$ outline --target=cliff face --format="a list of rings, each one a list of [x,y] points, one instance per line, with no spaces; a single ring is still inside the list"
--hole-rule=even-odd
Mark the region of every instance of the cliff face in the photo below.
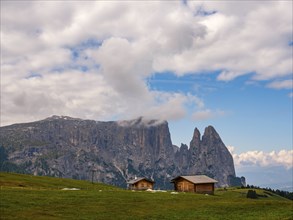
[[[235,172],[233,159],[230,153],[222,141],[220,137],[213,127],[209,125],[205,130],[201,140],[199,130],[195,129],[192,141],[190,143],[190,149],[191,157],[190,162],[189,173],[198,173],[207,174],[213,176],[217,180],[219,185],[223,186],[227,184],[229,185],[229,178],[235,177]]]
[[[156,180],[156,188],[170,188],[170,178],[179,175],[189,175],[203,173],[215,178],[219,181],[219,185],[224,186],[232,182],[228,179],[235,176],[233,159],[217,133],[211,126],[206,129],[201,140],[199,132],[196,128],[189,149],[186,144],[179,148],[172,145],[167,121],[147,120],[141,118],[129,121],[107,122],[100,122],[89,120],[84,120],[65,117],[54,116],[47,119],[36,122],[0,127],[1,147],[7,157],[1,160],[1,169],[15,170],[22,172],[32,173],[36,175],[47,175],[79,179],[90,179],[94,169],[94,181],[100,181],[106,183],[126,187],[126,181],[136,176],[144,176]]]

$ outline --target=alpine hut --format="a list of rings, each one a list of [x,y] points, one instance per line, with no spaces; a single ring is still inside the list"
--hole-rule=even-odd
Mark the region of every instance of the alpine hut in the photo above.
[[[136,178],[132,180],[128,182],[127,181],[128,187],[128,189],[135,190],[142,190],[153,189],[154,185],[155,182],[144,177],[134,177]]]
[[[174,183],[174,187],[175,191],[182,192],[191,192],[209,194],[214,194],[214,184],[218,182],[217,181],[205,175],[195,175],[193,176],[179,176],[171,180],[171,183]]]

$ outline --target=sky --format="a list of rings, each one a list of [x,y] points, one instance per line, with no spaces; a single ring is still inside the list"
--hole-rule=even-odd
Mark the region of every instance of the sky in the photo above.
[[[52,115],[61,115],[101,121],[133,119],[141,116],[151,119],[168,120],[173,144],[180,146],[182,142],[189,145],[195,126],[203,133],[206,126],[213,125],[233,156],[236,170],[240,174],[256,168],[263,170],[277,167],[285,172],[292,169],[293,151],[292,128],[293,46],[292,1],[233,1],[228,1],[22,1],[1,1],[1,126],[44,119]]]

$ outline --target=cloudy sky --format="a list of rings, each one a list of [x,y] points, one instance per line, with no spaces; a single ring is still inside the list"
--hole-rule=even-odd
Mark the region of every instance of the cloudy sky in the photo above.
[[[213,125],[233,154],[238,167],[248,163],[256,166],[265,167],[280,165],[286,168],[292,168],[292,71],[292,52],[293,48],[292,25],[292,1],[140,1],[125,1],[121,2],[107,1],[1,1],[1,126],[16,123],[43,119],[52,115],[60,115],[105,121],[112,120],[132,119],[140,116],[168,120],[173,143],[177,145],[190,142],[194,128],[198,127],[203,132],[206,126]]]

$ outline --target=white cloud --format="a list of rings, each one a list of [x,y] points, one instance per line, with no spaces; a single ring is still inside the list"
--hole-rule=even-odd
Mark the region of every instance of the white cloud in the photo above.
[[[40,1],[13,2],[6,1],[1,3],[1,93],[2,97],[1,118],[3,124],[40,119],[49,115],[58,114],[97,119],[118,119],[143,115],[168,119],[177,119],[187,115],[186,106],[192,103],[194,112],[193,118],[198,120],[223,115],[222,111],[204,108],[204,101],[195,95],[176,92],[151,91],[147,84],[147,78],[157,71],[169,70],[181,75],[203,71],[222,71],[217,79],[228,81],[247,73],[255,72],[253,80],[272,79],[279,79],[292,73],[292,54],[287,42],[291,40],[292,26],[292,2],[270,2],[266,4],[247,2],[241,2],[241,7],[233,3],[221,3],[192,1],[185,5],[181,1],[163,2],[108,2],[100,1],[76,2]],[[208,16],[196,15],[200,7],[204,10],[218,12]],[[100,43],[92,46],[90,40]],[[283,16],[271,16],[273,12]],[[270,87],[278,87],[273,82]],[[286,84],[279,87],[285,88]],[[274,31],[270,30],[273,25]]]
[[[217,110],[203,109],[204,110],[199,110],[193,113],[192,118],[193,120],[198,121],[206,120],[217,117],[224,116],[225,114],[225,112],[221,110]]]
[[[70,115],[75,117],[96,118],[100,118],[107,117],[109,113],[119,112],[121,108],[116,100],[119,100],[119,95],[105,83],[102,76],[89,73],[87,74],[77,71],[71,71],[60,74],[58,73],[45,75],[41,77],[24,78],[15,82],[9,82],[9,78],[3,78],[7,83],[2,85],[2,106],[1,111],[2,115],[1,119],[1,123],[8,124],[12,122],[21,122],[42,119],[50,115],[56,114],[61,115]],[[112,99],[112,103],[108,101]]]
[[[179,119],[185,116],[186,116],[186,110],[184,107],[185,104],[192,101],[190,97],[185,96],[184,94],[176,93],[153,92],[152,92],[155,102],[147,109],[142,110],[141,112],[144,112],[144,116],[151,118],[165,119]]]
[[[223,81],[230,81],[237,77],[241,75],[243,75],[246,73],[227,71],[223,71],[218,75],[217,79]]]
[[[175,120],[184,117],[187,113],[184,106],[188,104],[201,107],[203,104],[201,100],[193,95],[180,93],[171,93],[155,91],[149,91],[145,88],[143,89],[129,86],[129,91],[120,92],[105,79],[104,75],[92,72],[85,73],[78,70],[72,70],[65,72],[45,73],[41,76],[34,76],[15,81],[7,75],[3,76],[4,82],[2,85],[2,96],[1,121],[2,125],[10,124],[16,122],[25,122],[35,120],[39,120],[54,114],[61,115],[69,115],[73,117],[77,117],[100,120],[121,119],[129,119],[141,116],[152,118],[168,120]],[[121,82],[126,79],[120,78]]]
[[[275,81],[269,84],[268,85],[269,88],[278,89],[293,89],[293,81],[291,78],[291,80]]]
[[[118,92],[123,93],[128,96],[135,96],[144,97],[148,91],[145,83],[143,77],[151,72],[150,68],[151,64],[148,63],[142,58],[148,55],[146,50],[142,51],[138,44],[131,44],[128,40],[120,38],[111,38],[104,41],[102,45],[98,50],[96,55],[94,55],[97,61],[101,66],[101,72],[104,76],[108,83],[112,85]]]
[[[261,151],[251,151],[245,152],[238,154],[235,153],[235,147],[231,146],[227,146],[228,150],[229,150],[233,157],[236,168],[249,167],[267,167],[282,166],[288,169],[292,168],[293,166],[293,150],[284,150],[267,152]]]
[[[292,2],[271,2],[264,4],[249,2],[243,2],[240,6],[230,2],[226,4],[222,2],[218,5],[213,2],[201,2],[195,1],[190,3],[195,8],[200,5],[203,10],[212,11],[218,11],[215,14],[202,17],[200,23],[205,27],[206,33],[200,38],[194,40],[192,47],[186,50],[168,57],[161,57],[156,63],[157,70],[173,70],[179,74],[183,74],[186,72],[193,72],[205,70],[225,70],[225,74],[220,76],[219,79],[231,80],[240,75],[254,73],[254,79],[259,80],[270,79],[287,76],[292,73],[292,57],[291,48],[288,44],[292,41],[291,35],[292,31]],[[282,14],[282,16],[274,16],[274,14]],[[272,31],[272,26],[274,26],[274,31]]]

